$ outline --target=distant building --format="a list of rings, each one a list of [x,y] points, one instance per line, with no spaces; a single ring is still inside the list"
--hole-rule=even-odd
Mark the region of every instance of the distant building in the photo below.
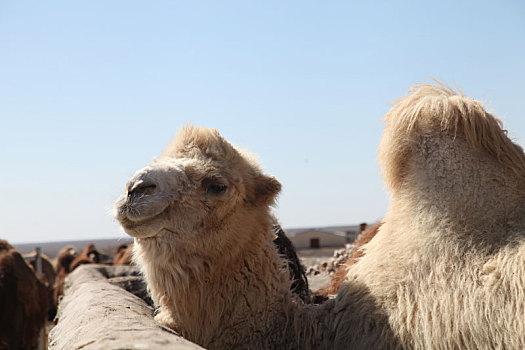
[[[286,230],[287,235],[297,249],[303,249],[333,247],[333,248],[344,247],[346,243],[353,243],[359,232],[359,226],[342,226],[340,227],[330,227],[306,229],[290,229]]]

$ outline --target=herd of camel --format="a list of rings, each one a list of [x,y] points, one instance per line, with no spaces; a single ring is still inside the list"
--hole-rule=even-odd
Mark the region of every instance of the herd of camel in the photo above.
[[[184,126],[161,155],[134,175],[115,204],[114,214],[126,233],[134,238],[134,244],[123,251],[141,271],[156,309],[155,320],[203,347],[213,349],[525,349],[525,155],[522,148],[510,139],[500,120],[485,110],[481,102],[462,95],[443,85],[420,84],[412,88],[406,96],[396,101],[384,118],[385,126],[378,157],[385,185],[391,194],[389,209],[382,221],[361,235],[351,256],[330,282],[312,298],[301,263],[270,209],[282,188],[277,178],[264,173],[252,154],[235,147],[213,129]],[[83,259],[96,260],[86,251],[73,259],[68,256],[68,274]],[[5,241],[0,248],[0,269],[7,255]]]
[[[0,239],[0,349],[33,349],[37,347],[39,332],[45,325],[46,321],[52,322],[55,317],[58,303],[64,291],[64,284],[66,276],[82,264],[100,264],[131,265],[131,245],[127,244],[120,245],[115,253],[114,257],[110,259],[95,248],[95,244],[88,244],[79,254],[73,246],[66,246],[60,251],[55,259],[51,259],[42,253],[40,257],[40,268],[37,268],[37,252],[22,255],[6,241]],[[40,274],[36,271],[40,269]]]

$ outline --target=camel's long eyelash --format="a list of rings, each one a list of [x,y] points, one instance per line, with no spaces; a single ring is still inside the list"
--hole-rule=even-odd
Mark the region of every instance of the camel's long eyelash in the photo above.
[[[220,195],[224,194],[227,190],[228,186],[226,184],[218,183],[210,183],[206,188],[206,192],[209,194],[216,195]]]
[[[208,177],[203,179],[201,183],[207,194],[219,196],[227,192],[228,186],[224,179],[215,177]]]

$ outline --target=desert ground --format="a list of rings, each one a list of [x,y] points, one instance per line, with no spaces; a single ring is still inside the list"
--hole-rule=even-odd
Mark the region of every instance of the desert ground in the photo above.
[[[342,247],[338,248],[330,247],[329,248],[309,249],[298,250],[298,254],[301,261],[306,268],[318,265],[323,262],[328,261],[333,257],[335,250],[343,248]],[[321,287],[325,285],[329,282],[330,278],[329,274],[325,272],[320,272],[319,274],[315,275],[312,274],[308,275],[308,279],[309,287],[312,291],[317,291]]]

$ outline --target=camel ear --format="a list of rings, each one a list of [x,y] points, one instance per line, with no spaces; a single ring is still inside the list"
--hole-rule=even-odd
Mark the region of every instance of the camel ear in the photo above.
[[[276,197],[281,189],[281,184],[275,177],[271,176],[261,175],[257,175],[254,180],[252,191],[251,195],[249,195],[249,201],[254,205],[272,205]]]

